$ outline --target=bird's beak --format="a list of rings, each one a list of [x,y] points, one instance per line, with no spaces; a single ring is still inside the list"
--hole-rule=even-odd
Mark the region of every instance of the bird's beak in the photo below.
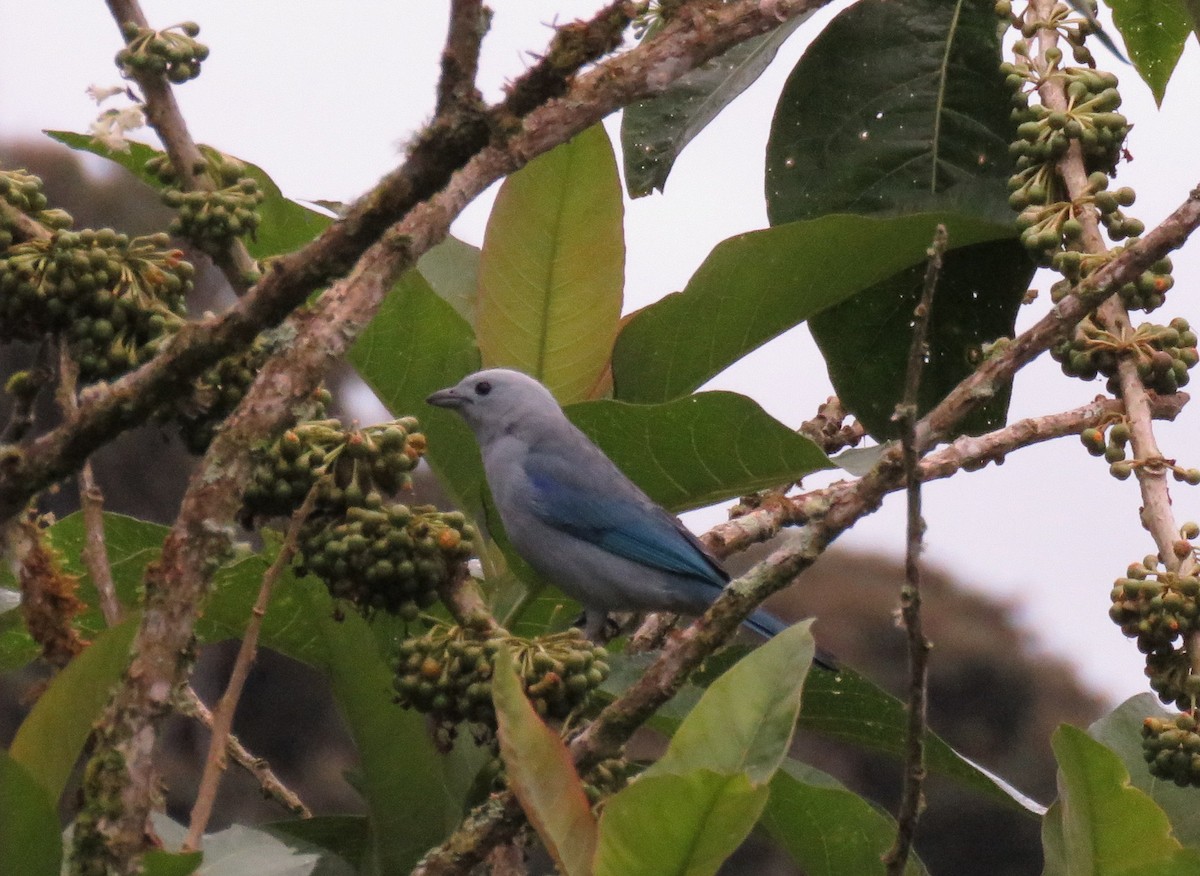
[[[427,397],[426,403],[430,405],[445,408],[456,409],[461,407],[469,400],[457,392],[455,388],[451,387],[437,391]]]

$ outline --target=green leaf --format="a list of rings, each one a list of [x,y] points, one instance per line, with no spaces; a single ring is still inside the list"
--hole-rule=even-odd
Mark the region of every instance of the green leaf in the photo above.
[[[395,706],[391,668],[380,653],[367,623],[356,613],[346,613],[341,621],[332,618],[332,603],[324,591],[312,593],[312,607],[329,655],[328,669],[334,695],[346,719],[361,759],[362,792],[367,804],[376,873],[407,873],[427,849],[443,840],[447,816],[437,752],[429,736],[423,715]]]
[[[1123,39],[1133,65],[1154,96],[1157,105],[1161,106],[1167,85],[1183,52],[1186,39],[1195,26],[1184,0],[1106,0],[1112,11],[1113,22]]]
[[[1101,876],[1124,873],[1157,862],[1169,862],[1182,847],[1172,834],[1168,817],[1146,794],[1130,785],[1128,773],[1117,755],[1079,729],[1063,724],[1052,736],[1052,746],[1059,765],[1059,798],[1062,821],[1062,846],[1068,873]]]
[[[282,573],[272,592],[260,633],[260,644],[313,666],[323,667],[328,659],[327,645],[319,629],[320,614],[314,607],[312,594],[324,592],[324,585],[313,577],[298,579],[290,567]],[[267,545],[262,552],[223,566],[214,576],[211,594],[205,608],[196,625],[197,636],[203,642],[209,643],[241,638],[249,620],[265,574],[274,559],[279,544],[275,542]]]
[[[105,513],[105,537],[115,589],[119,602],[128,610],[137,605],[139,591],[145,567],[158,554],[166,528],[122,515]],[[74,513],[53,524],[48,531],[51,545],[60,553],[64,571],[81,577],[77,596],[86,604],[86,609],[75,620],[76,627],[85,639],[96,638],[108,628],[100,609],[96,590],[81,556],[86,534],[81,514]],[[0,671],[16,668],[36,657],[40,650],[30,637],[20,618],[20,611],[0,613]],[[0,581],[13,581],[6,567],[0,571]]]
[[[644,776],[671,774],[682,775],[701,769],[730,775],[745,774],[754,786],[769,782],[786,754],[800,709],[803,686],[812,661],[815,646],[810,632],[811,620],[791,626],[748,654],[712,683],[676,731],[664,755],[644,772]]]
[[[559,734],[548,727],[538,716],[523,690],[511,653],[504,647],[496,655],[493,680],[493,695],[497,719],[500,749],[510,786],[553,860],[564,876],[591,876],[591,865],[597,842],[597,827],[586,795],[569,753]]]
[[[254,238],[242,237],[252,257],[259,259],[294,251],[311,241],[332,222],[330,218],[283,196],[279,188],[262,169],[249,162],[245,162],[247,175],[257,180],[265,197],[258,209],[261,221]],[[47,131],[48,136],[76,150],[85,151],[108,159],[120,165],[154,188],[162,190],[163,186],[156,177],[145,169],[146,160],[163,153],[146,145],[130,142],[129,152],[115,152],[87,135],[61,131]]]
[[[394,416],[417,415],[429,440],[427,460],[459,504],[476,515],[480,509],[483,478],[482,464],[474,437],[459,417],[450,411],[426,405],[424,400],[431,392],[454,384],[479,368],[480,360],[471,326],[416,273],[409,271],[391,291],[376,316],[347,355],[365,381]]]
[[[754,786],[745,774],[724,775],[707,770],[697,770],[682,775],[668,774],[641,777],[609,799],[600,818],[600,831],[594,871],[595,876],[658,876],[669,873],[681,876],[706,876],[715,872],[743,841],[758,819],[769,797],[769,786]]]
[[[891,846],[896,830],[895,820],[862,798],[846,789],[831,777],[811,767],[787,760],[771,781],[771,796],[760,823],[808,876],[884,876],[886,870],[880,858]],[[926,873],[923,863],[911,856],[904,872],[909,876],[919,876]]]
[[[30,876],[59,876],[62,856],[62,845],[56,803],[33,775],[0,747],[0,872]]]
[[[321,850],[346,863],[346,870],[350,873],[360,873],[361,864],[369,853],[369,823],[365,817],[357,815],[327,815],[310,818],[274,822],[260,826],[263,830],[279,838],[291,847],[301,850]],[[332,875],[336,870],[334,864],[326,863],[327,855],[323,855],[322,866],[318,868],[317,873]]]
[[[613,353],[614,396],[632,402],[662,402],[688,394],[751,351],[807,319],[913,267],[922,266],[938,223],[947,225],[952,248],[1013,237],[1013,227],[956,214],[937,213],[888,218],[835,215],[737,235],[718,244],[683,289],[636,313],[623,328]]]
[[[1153,694],[1143,693],[1128,699],[1114,710],[1093,723],[1088,730],[1089,735],[1117,754],[1129,772],[1131,784],[1151,797],[1165,812],[1170,820],[1175,836],[1187,846],[1200,848],[1200,809],[1197,805],[1197,789],[1192,787],[1179,787],[1172,782],[1159,779],[1150,774],[1143,756],[1141,729],[1146,717],[1174,718],[1174,714],[1165,709]]]
[[[597,124],[508,177],[500,189],[488,221],[479,267],[479,293],[475,326],[484,365],[517,368],[543,381],[564,404],[590,397],[606,371],[620,318],[624,277],[623,199],[613,149],[602,126]]]
[[[478,289],[478,276],[480,256],[479,248],[448,235],[444,241],[426,252],[418,261],[417,270],[442,299],[449,303],[461,317],[469,323],[474,323],[476,300]]]
[[[136,614],[100,635],[56,676],[19,727],[9,750],[13,759],[22,765],[44,790],[51,800],[57,801],[62,792],[96,720],[109,702],[111,687],[119,681],[129,661],[131,644],[140,619]]]
[[[143,857],[142,870],[143,876],[188,876],[197,871],[204,859],[203,852],[180,852],[176,853],[159,850],[151,850]]]
[[[863,0],[838,15],[811,44],[786,82],[775,111],[768,143],[765,186],[770,223],[774,225],[836,213],[863,214],[953,210],[1005,222],[1011,221],[1005,183],[1012,169],[1007,147],[1014,136],[1009,93],[999,68],[1001,57],[996,15],[990,0]],[[861,258],[864,248],[841,251],[846,260]]]
[[[826,737],[903,758],[907,720],[905,704],[852,670],[843,667],[836,673],[824,671],[811,673],[806,685],[798,726]],[[1040,816],[1045,809],[957,752],[930,730],[926,735],[926,767],[930,772],[944,775],[990,798]]]
[[[799,25],[813,15],[812,10],[785,22],[769,32],[741,43],[681,77],[659,95],[627,106],[622,114],[621,138],[626,184],[630,197],[637,198],[665,188],[666,179],[680,153],[723,109],[759,78],[774,58],[778,50]]]
[[[695,508],[795,479],[832,465],[815,444],[767,415],[753,400],[735,393],[708,391],[659,405],[634,405],[607,400],[582,403],[567,408],[568,417],[656,501],[673,511]]]
[[[815,315],[808,324],[827,364],[830,378],[841,403],[859,419],[875,439],[883,441],[897,434],[892,417],[901,399],[911,341],[913,313],[923,289],[925,265],[915,265],[843,303]],[[935,406],[951,389],[976,370],[983,357],[983,345],[1014,334],[1015,321],[1035,268],[1018,241],[1001,240],[960,248],[948,253],[938,278],[927,339],[929,354],[921,374],[917,408],[921,415]],[[959,433],[978,434],[1004,425],[1011,390],[1007,384],[958,425]]]

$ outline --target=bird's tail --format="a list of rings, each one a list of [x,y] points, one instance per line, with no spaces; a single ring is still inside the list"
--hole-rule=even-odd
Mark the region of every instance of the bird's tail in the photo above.
[[[763,609],[758,609],[743,622],[743,626],[766,638],[771,638],[784,630],[789,625]],[[833,655],[818,646],[815,651],[813,663],[818,667],[834,673],[838,670],[837,662]]]

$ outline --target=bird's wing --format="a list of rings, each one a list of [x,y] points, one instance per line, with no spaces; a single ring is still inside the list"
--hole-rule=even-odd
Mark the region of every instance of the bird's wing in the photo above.
[[[728,580],[728,575],[704,546],[674,517],[654,503],[594,446],[588,442],[585,453],[567,454],[533,450],[526,458],[525,471],[532,488],[534,513],[545,524],[597,545],[612,553],[657,569],[689,576],[718,587]]]

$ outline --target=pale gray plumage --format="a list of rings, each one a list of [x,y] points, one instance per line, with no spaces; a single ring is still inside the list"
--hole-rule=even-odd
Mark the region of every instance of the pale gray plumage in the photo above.
[[[491,369],[472,374],[455,386],[430,395],[427,403],[457,411],[476,434],[493,499],[511,544],[535,570],[585,606],[588,635],[598,635],[608,611],[669,611],[688,614],[702,614],[729,579],[712,554],[673,516],[656,504],[568,419],[548,389],[528,375],[505,369]],[[778,632],[783,624],[764,612],[758,612],[746,623],[767,636]]]

